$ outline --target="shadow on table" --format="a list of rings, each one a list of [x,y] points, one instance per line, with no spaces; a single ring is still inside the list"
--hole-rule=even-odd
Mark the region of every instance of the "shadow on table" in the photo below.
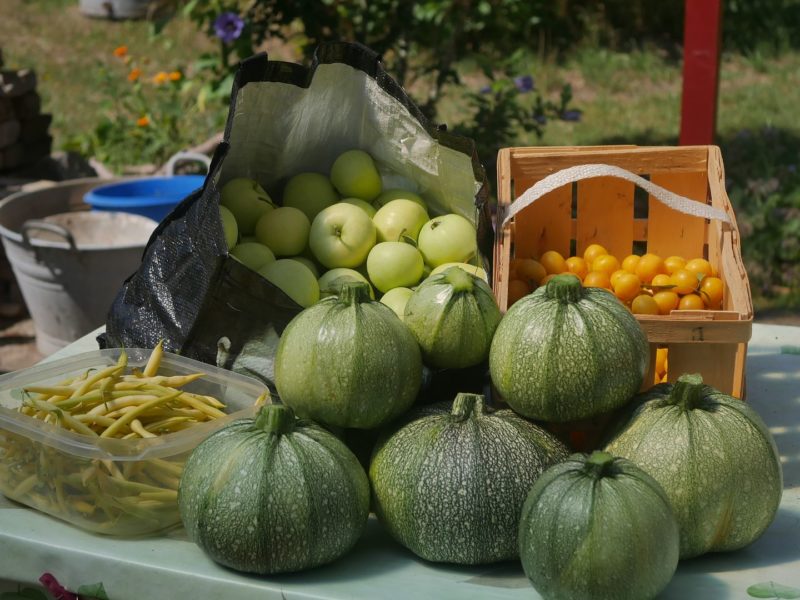
[[[266,576],[272,581],[287,584],[294,583],[306,585],[320,584],[347,579],[347,573],[351,573],[353,578],[361,581],[381,576],[387,572],[408,567],[409,563],[406,555],[413,557],[411,553],[391,539],[374,517],[370,517],[364,533],[351,551],[341,558],[327,565],[301,572]],[[262,576],[239,573],[244,576],[263,580]]]
[[[747,359],[747,401],[761,416],[771,431],[776,443],[782,462],[785,490],[800,487],[800,354],[750,354]]]
[[[439,570],[463,576],[462,583],[483,586],[490,588],[505,588],[509,589],[530,588],[531,584],[525,575],[520,561],[509,561],[495,564],[471,566],[440,564],[434,565]]]

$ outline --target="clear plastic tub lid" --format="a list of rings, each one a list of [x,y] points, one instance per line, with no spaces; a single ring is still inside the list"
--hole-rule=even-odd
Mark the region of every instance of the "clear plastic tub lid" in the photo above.
[[[227,417],[199,423],[186,429],[152,438],[126,439],[93,437],[67,430],[57,425],[26,415],[18,410],[24,402],[23,388],[34,385],[44,386],[55,385],[67,378],[79,375],[90,369],[103,368],[116,364],[123,350],[117,348],[82,353],[68,358],[43,363],[33,367],[0,376],[0,435],[4,432],[19,435],[77,457],[92,459],[134,461],[178,455],[191,450],[210,434],[230,421],[254,416],[256,399],[268,390],[261,382],[246,376],[167,352],[163,353],[158,374],[175,375],[203,372],[203,377],[184,386],[187,391],[213,396],[225,404]],[[145,367],[152,349],[124,349],[128,357],[128,368]]]

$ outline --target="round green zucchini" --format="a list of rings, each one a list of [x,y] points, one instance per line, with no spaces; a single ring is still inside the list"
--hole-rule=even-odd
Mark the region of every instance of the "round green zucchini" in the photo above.
[[[331,562],[348,551],[362,535],[368,517],[370,496],[368,478],[354,455],[333,435],[311,422],[296,419],[291,408],[281,405],[264,405],[255,418],[238,420],[216,432],[198,445],[188,458],[181,478],[178,501],[182,520],[189,537],[216,562],[239,571],[266,574],[300,571]]]

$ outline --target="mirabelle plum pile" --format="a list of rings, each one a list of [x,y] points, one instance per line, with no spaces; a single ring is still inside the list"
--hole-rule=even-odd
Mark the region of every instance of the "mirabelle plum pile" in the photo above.
[[[670,256],[666,258],[650,253],[641,256],[632,254],[620,260],[598,244],[592,244],[586,248],[582,256],[573,256],[565,259],[560,253],[551,250],[543,253],[538,259],[528,258],[512,258],[508,294],[509,306],[558,274],[569,273],[580,279],[585,287],[599,287],[609,290],[635,314],[667,315],[674,310],[718,310],[722,308],[723,284],[715,269],[705,258],[686,259],[679,256]]]

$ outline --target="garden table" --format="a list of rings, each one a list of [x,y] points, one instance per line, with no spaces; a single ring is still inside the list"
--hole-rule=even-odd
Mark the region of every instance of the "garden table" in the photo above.
[[[351,553],[330,565],[299,574],[268,577],[243,575],[216,565],[179,530],[160,538],[121,540],[93,535],[5,499],[0,501],[0,578],[9,590],[9,581],[35,583],[43,572],[52,572],[67,589],[77,589],[80,585],[102,582],[111,600],[176,598],[241,600],[259,599],[380,599],[387,598],[528,599],[538,597],[516,562],[469,568],[429,564],[393,542],[373,518],[363,536]],[[675,599],[748,598],[747,586],[768,581],[800,588],[800,327],[756,325],[753,329],[747,360],[747,399],[759,412],[773,432],[783,463],[785,484],[782,501],[776,520],[757,542],[735,553],[709,555],[681,563],[672,581],[661,597]],[[96,348],[95,331],[49,358],[57,358]]]

